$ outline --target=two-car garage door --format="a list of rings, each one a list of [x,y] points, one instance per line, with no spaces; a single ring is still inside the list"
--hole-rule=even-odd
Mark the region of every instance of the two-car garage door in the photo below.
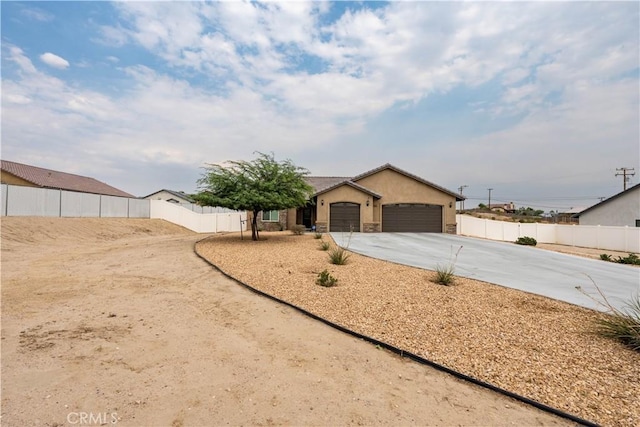
[[[392,204],[382,206],[382,232],[442,232],[442,206],[438,205],[422,204]]]
[[[382,232],[442,232],[442,206],[438,205],[424,204],[391,204],[382,206]],[[348,232],[352,231],[356,232],[360,231],[360,204],[341,202],[343,203],[333,203],[330,207],[330,222],[329,231],[334,232]]]

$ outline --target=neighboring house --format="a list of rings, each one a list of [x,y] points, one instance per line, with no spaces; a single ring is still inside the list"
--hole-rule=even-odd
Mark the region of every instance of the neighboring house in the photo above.
[[[93,178],[57,171],[23,164],[4,160],[0,160],[0,179],[3,184],[64,190],[104,195],[134,198],[135,196],[104,183]]]
[[[576,215],[579,219],[579,225],[621,226],[640,227],[640,184],[637,184],[632,187],[582,211]]]
[[[579,213],[586,209],[584,207],[573,207],[563,211],[558,211],[555,215],[555,222],[558,223],[574,224],[578,223],[578,218]]]
[[[354,177],[307,177],[307,181],[314,187],[315,191],[309,204],[305,207],[284,211],[260,212],[261,224],[275,223],[277,219],[278,229],[290,228],[296,224],[302,224],[309,228],[315,227],[318,232],[439,232],[456,233],[456,201],[464,201],[464,196],[439,186],[389,164],[387,164]]]
[[[515,213],[516,209],[514,204],[515,203],[511,202],[509,203],[495,204],[491,204],[489,208],[493,211],[508,213]]]
[[[144,199],[155,200],[164,200],[173,203],[177,204],[184,203],[196,203],[190,196],[183,192],[179,192],[167,189],[163,189],[143,197]]]

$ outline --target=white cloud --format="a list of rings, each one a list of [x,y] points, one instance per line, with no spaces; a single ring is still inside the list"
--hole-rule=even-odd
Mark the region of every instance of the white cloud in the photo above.
[[[59,56],[49,52],[40,55],[41,61],[50,66],[54,68],[61,69],[65,69],[69,67],[69,62],[63,58]]]
[[[49,22],[54,20],[55,16],[48,12],[39,8],[30,6],[24,8],[20,11],[21,15],[25,16],[30,19],[37,21],[44,22]]]
[[[196,168],[206,162],[251,157],[254,150],[291,154],[308,152],[319,153],[331,144],[354,154],[345,164],[361,158],[364,151],[381,163],[392,160],[381,157],[406,153],[406,168],[420,172],[424,158],[434,159],[433,168],[451,164],[440,172],[449,180],[465,175],[478,181],[486,179],[487,170],[500,170],[507,178],[518,175],[533,181],[540,171],[562,170],[562,163],[573,157],[590,169],[606,156],[604,146],[620,151],[637,142],[638,81],[622,79],[640,64],[636,17],[623,8],[603,3],[483,3],[393,2],[373,9],[355,9],[331,24],[321,25],[331,6],[327,3],[297,2],[269,3],[239,2],[185,3],[125,2],[115,4],[123,19],[98,29],[97,38],[114,49],[107,60],[114,63],[126,54],[115,49],[132,43],[156,56],[163,66],[155,71],[142,64],[124,69],[132,87],[120,90],[117,97],[39,72],[20,48],[10,47],[8,59],[18,65],[20,76],[3,78],[3,133],[26,142],[25,147],[41,147],[52,139],[57,152],[75,151],[88,160],[97,155],[150,163],[172,163]],[[523,121],[508,124],[498,131],[434,147],[426,129],[409,149],[399,149],[401,141],[388,141],[389,150],[369,150],[367,144],[374,136],[367,129],[393,106],[402,106],[417,117],[416,108],[425,97],[478,88],[486,99],[460,100],[461,108],[472,103],[487,120],[521,117]],[[66,68],[70,63],[52,53],[40,58],[51,67]],[[306,60],[319,64],[315,69],[299,66]],[[456,126],[455,116],[444,119]],[[479,163],[489,165],[489,169],[474,167]]]

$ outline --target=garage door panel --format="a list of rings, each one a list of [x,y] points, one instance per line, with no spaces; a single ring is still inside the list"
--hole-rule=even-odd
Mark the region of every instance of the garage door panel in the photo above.
[[[442,232],[442,206],[438,205],[422,204],[408,204],[402,204],[384,205],[383,208],[382,228],[384,232]]]
[[[352,232],[350,231],[359,232],[360,230],[360,205],[354,203],[343,202],[339,203],[334,203],[330,205],[330,220],[329,231],[334,232]]]

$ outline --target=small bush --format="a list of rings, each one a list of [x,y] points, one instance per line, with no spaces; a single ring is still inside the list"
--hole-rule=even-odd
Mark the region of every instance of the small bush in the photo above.
[[[515,242],[516,244],[523,245],[536,246],[537,244],[536,238],[525,236],[523,237],[519,237]]]
[[[619,310],[612,306],[595,282],[590,278],[592,282],[602,299],[600,300],[583,291],[579,285],[575,288],[608,310],[608,313],[599,318],[595,321],[596,331],[602,336],[615,339],[621,342],[633,350],[640,352],[640,293],[633,296],[626,304],[625,308]]]
[[[306,229],[304,225],[300,224],[295,224],[297,225],[293,225],[290,230],[295,235],[302,235],[305,233]]]
[[[322,233],[316,232],[314,234],[314,238],[317,239],[321,239],[322,237]]]
[[[463,248],[461,245],[455,253],[453,253],[453,247],[451,247],[451,251],[450,260],[448,264],[437,264],[435,268],[436,276],[433,280],[435,283],[446,286],[450,286],[454,284],[455,276],[454,278],[455,266],[459,255]]]
[[[626,258],[618,257],[616,260],[617,263],[627,264],[634,265],[640,265],[640,259],[636,254],[630,253]]]
[[[330,243],[328,242],[322,241],[320,245],[320,249],[324,251],[327,251],[330,247]]]
[[[640,257],[633,253],[631,253],[625,258],[619,256],[614,260],[611,255],[607,254],[601,254],[600,259],[605,261],[631,265],[640,265]]]
[[[318,276],[316,280],[316,284],[326,287],[332,287],[336,285],[338,280],[334,277],[325,269],[325,270],[318,274]]]
[[[346,264],[348,259],[350,255],[347,251],[340,247],[336,247],[329,251],[329,258],[331,263],[337,265],[342,265]]]
[[[454,274],[455,268],[454,264],[449,264],[445,266],[438,264],[435,269],[436,273],[436,277],[433,281],[438,284],[442,285],[447,286],[453,285],[454,279]]]
[[[596,321],[596,325],[600,334],[606,337],[616,339],[636,351],[640,351],[640,295],[636,295],[632,300],[627,303],[626,310],[620,311],[616,310],[611,314]]]

